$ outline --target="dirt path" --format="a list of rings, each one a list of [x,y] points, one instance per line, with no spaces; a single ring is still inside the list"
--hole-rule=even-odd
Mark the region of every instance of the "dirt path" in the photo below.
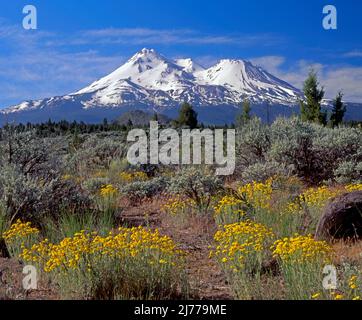
[[[206,247],[202,247],[190,252],[187,260],[188,273],[191,287],[191,292],[194,293],[194,298],[202,300],[228,300],[232,299],[232,294],[223,273],[217,264],[213,260],[209,259],[209,249]]]
[[[191,296],[193,299],[208,300],[226,300],[233,299],[231,290],[223,273],[218,265],[214,260],[209,258],[210,247],[213,243],[212,235],[216,232],[216,227],[213,221],[209,218],[191,218],[185,223],[178,223],[164,214],[159,212],[160,204],[149,204],[138,207],[125,209],[122,215],[124,224],[136,226],[141,225],[145,225],[160,229],[160,233],[170,236],[183,250],[187,252],[186,259],[186,264],[187,272],[191,288]]]

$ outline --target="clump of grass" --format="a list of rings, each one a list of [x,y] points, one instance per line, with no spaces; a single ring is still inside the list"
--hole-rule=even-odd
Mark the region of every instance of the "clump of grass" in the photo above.
[[[117,204],[118,200],[119,192],[117,188],[110,184],[106,185],[104,185],[100,190],[98,195],[96,195],[95,202],[97,207],[99,211],[101,211],[105,213],[115,213],[117,209]]]
[[[183,198],[179,196],[175,196],[167,200],[162,206],[161,210],[172,220],[173,224],[181,228],[187,227],[195,217],[199,215],[198,208],[193,200],[187,198]]]
[[[8,229],[9,225],[9,220],[6,214],[6,210],[0,205],[0,239],[2,239],[3,232],[4,232]]]
[[[90,209],[79,212],[75,212],[65,209],[59,217],[46,217],[44,220],[42,231],[46,238],[53,242],[58,242],[67,237],[71,237],[80,230],[95,231],[102,235],[106,235],[115,225],[115,219],[114,212],[109,210],[104,212]]]
[[[224,225],[236,223],[245,220],[248,215],[248,208],[247,204],[244,200],[236,196],[228,195],[223,197],[220,201],[218,201],[214,208],[214,212],[215,212],[214,216],[215,220],[218,225]]]

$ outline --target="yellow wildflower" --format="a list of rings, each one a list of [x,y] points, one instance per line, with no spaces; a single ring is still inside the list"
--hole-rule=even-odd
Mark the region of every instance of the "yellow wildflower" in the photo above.
[[[319,258],[323,260],[328,261],[331,255],[332,251],[331,247],[324,241],[316,241],[311,235],[307,236],[302,236],[296,235],[295,237],[280,239],[275,242],[272,247],[274,257],[278,257],[284,262],[302,263],[310,261],[314,261],[315,259]]]
[[[311,298],[314,300],[318,299],[321,295],[320,293],[316,293],[314,294],[313,294]]]
[[[100,191],[100,195],[103,197],[110,197],[115,195],[119,192],[118,191],[113,185],[109,184],[104,186],[103,186]]]
[[[31,223],[30,222],[24,223],[20,221],[22,220],[17,220],[10,228],[9,230],[3,233],[3,238],[7,241],[15,241],[16,239],[20,239],[25,238],[31,235],[39,234],[39,230],[35,228],[31,227]]]

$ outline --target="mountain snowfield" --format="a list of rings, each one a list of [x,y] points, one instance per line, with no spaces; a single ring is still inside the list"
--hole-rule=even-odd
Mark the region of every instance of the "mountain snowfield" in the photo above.
[[[140,101],[158,107],[166,107],[178,105],[182,102],[187,101],[197,106],[219,105],[226,104],[238,104],[246,95],[254,102],[267,101],[286,104],[295,103],[300,96],[299,90],[273,76],[262,69],[254,66],[249,62],[241,60],[222,60],[216,65],[208,69],[204,68],[190,59],[169,60],[152,49],[142,49],[123,65],[111,74],[95,82],[89,86],[75,93],[74,95],[91,94],[92,98],[84,101],[84,107],[88,108],[99,105],[116,107],[121,105]]]
[[[34,101],[28,101],[1,111],[6,114],[17,112],[47,108],[65,102],[80,101],[84,109],[96,107],[118,107],[139,103],[158,109],[174,107],[185,101],[189,102],[196,106],[231,105],[237,105],[247,96],[253,103],[266,102],[288,105],[296,103],[301,96],[301,92],[297,89],[247,61],[241,60],[222,60],[207,70],[190,59],[182,59],[172,60],[163,56],[152,49],[144,49],[137,53],[122,66],[110,74],[96,81],[89,86],[66,96]]]
[[[189,102],[196,108],[199,113],[201,120],[207,123],[229,123],[233,121],[238,105],[247,97],[253,105],[253,111],[263,118],[275,117],[279,115],[289,115],[297,112],[295,107],[302,96],[301,91],[289,84],[248,61],[225,59],[220,61],[215,65],[207,69],[190,59],[169,59],[152,49],[142,49],[115,71],[78,91],[67,95],[32,101],[26,101],[0,111],[0,124],[8,121],[25,122],[41,122],[50,119],[59,121],[63,119],[90,122],[98,122],[105,118],[113,119],[128,111],[138,109],[152,112],[156,111],[172,117],[176,115],[178,108],[182,102]]]

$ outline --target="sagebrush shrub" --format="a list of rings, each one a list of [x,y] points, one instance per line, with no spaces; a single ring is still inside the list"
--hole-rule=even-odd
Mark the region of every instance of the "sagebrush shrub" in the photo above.
[[[144,199],[148,199],[160,195],[165,192],[168,186],[169,182],[167,178],[163,177],[159,177],[145,181],[138,181],[124,185],[120,185],[119,188],[122,194],[128,198],[131,202],[136,203],[140,203]]]
[[[33,132],[16,133],[12,132],[10,127],[9,132],[3,133],[0,143],[0,166],[2,170],[0,172],[0,202],[10,222],[14,222],[17,218],[23,218],[33,221],[39,222],[45,214],[57,215],[63,207],[69,207],[75,208],[84,206],[88,204],[88,200],[86,196],[78,186],[71,180],[66,180],[62,179],[63,171],[65,165],[63,161],[65,152],[63,139],[53,138],[40,138]]]
[[[193,200],[197,207],[201,210],[207,211],[211,203],[212,196],[215,195],[223,189],[223,184],[220,178],[219,178],[210,172],[206,169],[202,169],[194,167],[189,167],[191,168],[184,169],[180,171],[171,179],[168,191],[172,193],[188,197],[188,198]]]
[[[279,118],[270,126],[266,125],[255,119],[240,129],[237,146],[238,164],[236,174],[242,177],[246,180],[264,178],[265,173],[276,174],[281,173],[295,175],[312,184],[320,184],[324,181],[332,180],[336,181],[337,178],[344,178],[346,183],[361,180],[361,173],[357,170],[354,174],[350,174],[353,169],[344,166],[340,167],[343,162],[353,162],[357,168],[362,159],[362,135],[360,129],[347,127],[329,128],[316,124],[304,122],[297,118]],[[258,178],[258,168],[260,172]]]

